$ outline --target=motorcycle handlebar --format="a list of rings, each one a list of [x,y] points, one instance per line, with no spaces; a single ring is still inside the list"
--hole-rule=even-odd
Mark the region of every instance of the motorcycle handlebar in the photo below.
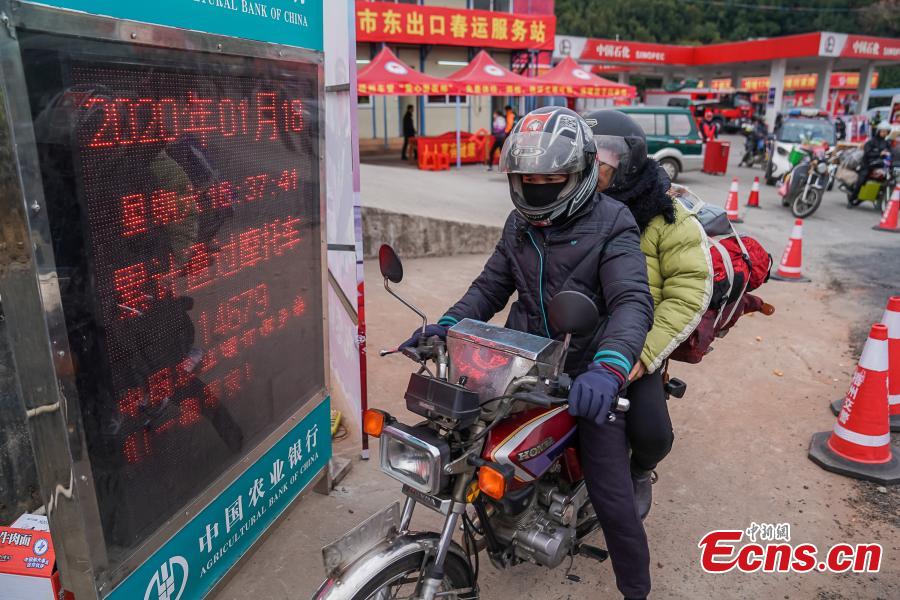
[[[513,398],[544,408],[551,408],[568,402],[568,398],[561,398],[548,395],[544,393],[531,391],[533,392],[522,392],[513,395]],[[630,408],[630,402],[627,398],[618,397],[612,408],[614,412],[619,412],[626,413]]]

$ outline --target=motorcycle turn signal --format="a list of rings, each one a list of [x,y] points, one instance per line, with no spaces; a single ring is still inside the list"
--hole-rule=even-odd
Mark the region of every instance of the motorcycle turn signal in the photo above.
[[[390,423],[394,419],[387,413],[377,409],[368,409],[364,412],[363,419],[363,430],[365,434],[373,437],[380,438],[386,424]]]

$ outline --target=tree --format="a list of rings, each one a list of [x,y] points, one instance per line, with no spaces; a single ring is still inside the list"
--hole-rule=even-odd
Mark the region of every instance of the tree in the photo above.
[[[873,35],[897,36],[900,31],[900,0],[556,0],[557,31],[561,34],[623,39],[663,43],[689,43],[704,44],[760,37],[770,37],[817,31],[832,31]]]
[[[894,37],[900,35],[900,0],[556,0],[557,34],[661,43],[686,44],[704,44],[823,31]],[[900,87],[900,66],[879,68],[880,88]]]

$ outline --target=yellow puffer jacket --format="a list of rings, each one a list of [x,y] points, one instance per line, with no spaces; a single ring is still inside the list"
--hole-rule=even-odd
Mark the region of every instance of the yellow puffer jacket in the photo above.
[[[649,373],[659,368],[663,362],[693,331],[708,307],[712,293],[712,264],[708,248],[707,236],[694,213],[676,200],[676,218],[674,223],[667,223],[661,214],[651,220],[641,236],[641,249],[646,257],[650,289],[654,302],[654,318],[653,325],[647,336],[641,355],[641,361]]]

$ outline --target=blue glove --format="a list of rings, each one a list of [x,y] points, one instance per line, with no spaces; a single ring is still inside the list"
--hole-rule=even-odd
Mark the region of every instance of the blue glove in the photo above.
[[[585,372],[578,376],[573,383],[568,396],[569,404],[568,409],[571,415],[591,420],[599,426],[607,421],[607,416],[610,411],[623,383],[622,378],[609,369],[598,363],[592,363]]]
[[[426,339],[433,336],[438,336],[441,340],[445,340],[446,338],[449,327],[442,325],[430,324],[425,327],[424,338]],[[398,349],[418,346],[420,338],[423,334],[421,328],[418,328],[409,339],[400,345]]]

